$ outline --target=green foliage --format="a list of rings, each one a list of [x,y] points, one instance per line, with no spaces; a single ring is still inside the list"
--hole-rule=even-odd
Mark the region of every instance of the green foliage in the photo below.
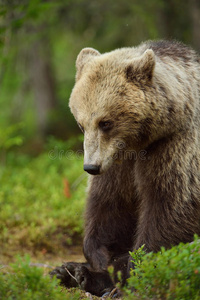
[[[17,124],[11,125],[7,128],[3,130],[0,129],[0,150],[5,149],[3,150],[7,150],[13,147],[14,146],[18,146],[22,145],[23,141],[23,140],[22,136],[18,133],[19,129],[23,126],[20,122],[20,124]]]
[[[83,158],[80,152],[69,150],[68,143],[58,142],[58,147],[50,149],[36,158],[30,158],[30,157],[13,153],[9,153],[7,157],[7,164],[6,168],[0,170],[1,191],[0,192],[0,206],[4,208],[0,212],[0,244],[6,246],[1,248],[1,253],[7,252],[7,245],[9,244],[10,248],[21,247],[25,249],[40,250],[45,249],[51,252],[58,251],[59,244],[69,245],[77,238],[82,235],[83,223],[83,217],[82,217],[85,198],[86,175],[83,171]]]
[[[163,249],[162,247],[161,252],[145,254],[142,248],[131,255],[135,264],[135,269],[131,271],[131,276],[128,282],[128,289],[126,291],[127,295],[127,299],[150,299],[183,300],[195,300],[200,299],[200,242],[196,236],[193,243],[185,244],[181,244],[168,250]],[[137,292],[131,292],[130,289],[134,287]]]
[[[0,276],[0,296],[2,300],[43,300],[48,299],[53,300],[72,299],[76,300],[80,299],[80,292],[77,291],[72,295],[61,290],[58,280],[47,275],[45,277],[43,270],[40,268],[30,266],[30,258],[26,255],[24,259],[18,257],[16,263],[11,265],[8,273],[4,274],[1,269]]]
[[[75,136],[71,138],[66,142],[66,141],[56,139],[53,135],[48,138],[48,142],[46,144],[46,151],[47,149],[50,157],[50,153],[60,156],[61,159],[61,155],[67,157],[67,150],[69,155],[71,149],[71,151],[71,153],[75,153],[77,157],[79,157],[79,153],[83,155],[83,151],[82,150],[74,152],[72,149],[76,149],[77,147],[81,147],[82,149],[83,139],[83,135],[81,134],[82,135]],[[80,156],[81,158],[83,157],[81,156]]]
[[[154,0],[150,1],[146,0],[140,1],[118,0],[114,1],[110,0],[95,1],[83,0],[61,0],[57,1],[49,0],[2,0],[0,6],[0,76],[1,86],[0,109],[3,113],[0,120],[1,131],[13,124],[24,121],[23,135],[26,141],[34,138],[38,129],[38,112],[36,108],[36,88],[33,81],[33,65],[37,68],[37,64],[31,63],[33,59],[33,48],[38,56],[36,44],[43,54],[42,59],[47,60],[49,68],[46,76],[53,75],[53,84],[55,92],[56,105],[48,119],[48,126],[58,129],[53,132],[56,136],[68,137],[77,133],[77,127],[67,107],[67,102],[74,83],[75,67],[75,60],[81,48],[90,46],[97,48],[102,52],[108,51],[117,47],[133,46],[147,39],[168,38],[176,38],[188,43],[192,43],[192,23],[190,14],[189,3],[179,0],[175,1]]]

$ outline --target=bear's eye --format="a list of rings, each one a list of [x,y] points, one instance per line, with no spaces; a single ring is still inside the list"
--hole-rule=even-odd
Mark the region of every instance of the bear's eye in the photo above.
[[[84,128],[79,122],[78,125],[83,133],[84,133]]]
[[[113,123],[110,121],[100,121],[99,123],[99,127],[102,131],[106,131],[110,130],[113,126]]]

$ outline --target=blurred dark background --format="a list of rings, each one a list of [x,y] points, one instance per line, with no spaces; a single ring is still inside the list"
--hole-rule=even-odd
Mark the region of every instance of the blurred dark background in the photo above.
[[[53,137],[62,140],[67,140],[79,134],[79,130],[68,108],[68,100],[74,83],[75,71],[75,60],[80,50],[84,47],[95,47],[101,52],[106,52],[119,47],[134,46],[147,39],[176,39],[190,45],[200,52],[200,0],[194,0],[70,0],[8,0],[4,1],[0,0],[0,144],[0,149],[6,151],[19,145],[22,151],[35,155],[42,151],[46,140]]]

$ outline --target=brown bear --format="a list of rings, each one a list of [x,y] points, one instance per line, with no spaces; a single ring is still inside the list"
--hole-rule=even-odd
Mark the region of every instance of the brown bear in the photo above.
[[[84,133],[84,170],[91,174],[89,180],[88,197],[85,218],[85,234],[83,248],[88,264],[72,266],[72,272],[82,288],[95,294],[100,295],[114,286],[110,280],[107,271],[108,264],[114,264],[115,268],[122,271],[124,281],[128,276],[131,265],[128,258],[128,252],[138,248],[144,244],[146,251],[159,251],[161,246],[168,248],[181,242],[191,242],[195,233],[200,235],[200,74],[200,58],[194,50],[180,43],[173,41],[150,41],[133,48],[124,48],[103,54],[92,48],[84,48],[78,56],[76,64],[77,69],[76,82],[70,98],[70,108],[81,129]],[[66,264],[52,272],[68,286],[67,280]]]

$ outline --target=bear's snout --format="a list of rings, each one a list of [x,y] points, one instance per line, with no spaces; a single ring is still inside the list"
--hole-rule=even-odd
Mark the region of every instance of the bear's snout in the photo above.
[[[100,174],[100,165],[86,164],[84,164],[84,171],[85,171],[92,175],[96,175]]]

